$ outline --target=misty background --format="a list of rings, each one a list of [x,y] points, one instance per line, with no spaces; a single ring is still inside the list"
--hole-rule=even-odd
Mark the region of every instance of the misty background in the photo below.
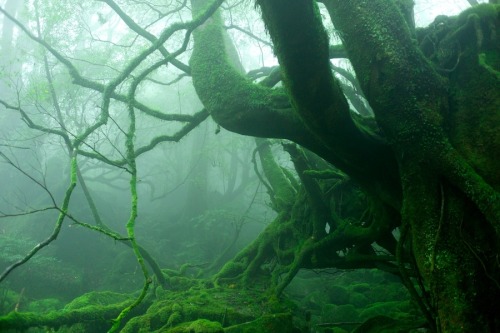
[[[148,47],[149,41],[139,38],[104,2],[42,1],[2,0],[0,5],[29,29],[31,33],[71,60],[82,76],[82,82],[74,85],[66,67],[43,47],[31,39],[4,16],[0,16],[0,205],[0,273],[52,234],[71,177],[70,150],[58,131],[64,131],[71,140],[82,134],[97,121],[101,110],[101,95],[83,87],[85,77],[104,84],[114,78],[131,58],[136,57]],[[219,128],[209,117],[199,113],[204,111],[188,76],[171,64],[158,68],[138,89],[135,96],[152,114],[137,113],[134,141],[136,149],[145,149],[136,159],[138,211],[136,230],[137,242],[151,254],[161,267],[174,270],[187,269],[192,276],[213,273],[259,234],[274,217],[265,188],[259,178],[260,168],[254,140]],[[108,122],[87,136],[76,159],[88,194],[78,181],[67,210],[72,219],[65,219],[57,239],[12,273],[0,288],[4,293],[13,290],[32,300],[53,297],[68,300],[90,290],[134,291],[141,287],[143,277],[130,248],[102,233],[88,228],[81,224],[103,227],[126,236],[126,224],[130,214],[130,172],[127,168],[126,133],[130,120],[125,105],[111,100]],[[251,0],[229,11],[227,30],[237,47],[237,55],[246,72],[277,65],[268,36]],[[167,24],[191,20],[189,9],[161,16],[156,12],[132,3],[127,9],[137,23],[148,22],[148,32],[157,33]],[[465,1],[416,1],[415,10],[417,25],[429,25],[437,15],[455,15],[470,5]],[[287,156],[277,144],[272,148],[283,168],[293,171]],[[166,49],[175,50],[181,47],[184,36],[174,34],[165,44]],[[186,50],[176,58],[182,63],[188,64],[191,48],[189,43]],[[126,81],[116,89],[118,93],[126,94],[130,81]],[[347,60],[335,60],[334,65],[350,70]],[[228,8],[239,1],[229,1],[224,6]]]

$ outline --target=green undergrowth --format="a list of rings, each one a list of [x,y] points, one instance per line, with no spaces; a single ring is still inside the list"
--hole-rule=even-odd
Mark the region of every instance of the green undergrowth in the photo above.
[[[241,289],[235,284],[223,287],[215,287],[210,281],[177,277],[170,282],[173,289],[166,290],[161,287],[152,288],[145,300],[124,323],[121,332],[128,333],[148,332],[199,333],[229,332],[233,333],[268,332],[277,332],[278,328],[284,327],[280,332],[301,332],[294,329],[292,312],[297,308],[289,301],[272,297],[262,288]],[[36,309],[36,312],[12,312],[0,317],[0,332],[25,331],[31,333],[45,332],[74,333],[106,332],[111,326],[113,321],[124,307],[128,306],[134,299],[134,295],[106,291],[87,293],[75,299],[62,308],[50,300],[34,302],[30,309]],[[46,312],[42,310],[46,305]]]
[[[249,288],[243,288],[238,284],[216,285],[211,281],[178,276],[169,278],[169,290],[158,286],[152,288],[144,301],[123,323],[120,333],[254,333],[294,333],[307,332],[332,333],[359,332],[361,326],[369,332],[412,332],[412,328],[422,327],[422,320],[400,283],[393,278],[374,272],[366,271],[362,273],[351,273],[328,279],[300,274],[280,299],[274,296],[265,287],[256,282]],[[104,291],[84,294],[62,307],[57,301],[49,299],[33,302],[28,308],[37,312],[12,312],[0,318],[0,332],[22,332],[32,333],[47,332],[70,333],[106,332],[122,309],[134,300],[135,295]],[[360,282],[362,277],[371,283]]]
[[[215,287],[211,282],[203,280],[192,280],[179,278],[176,282],[185,286],[192,284],[188,289],[175,291],[164,290],[160,287],[156,287],[155,294],[156,299],[143,315],[132,318],[125,326],[122,332],[132,333],[137,332],[190,332],[234,332],[273,332],[270,327],[274,327],[286,317],[291,324],[291,313],[295,307],[291,302],[270,297],[264,289],[258,288],[244,289],[234,285],[223,287]],[[256,329],[262,325],[269,326],[269,330]]]
[[[308,313],[308,321],[304,320],[302,326],[309,326],[319,333],[376,332],[412,332],[417,329],[425,327],[425,323],[419,310],[410,297],[407,291],[396,276],[375,270],[362,270],[347,272],[331,270],[321,274],[305,271],[298,274],[286,290],[288,297],[295,302],[300,310],[295,313]],[[373,318],[377,318],[381,316],[389,319],[372,322]],[[365,331],[359,328],[364,327]]]

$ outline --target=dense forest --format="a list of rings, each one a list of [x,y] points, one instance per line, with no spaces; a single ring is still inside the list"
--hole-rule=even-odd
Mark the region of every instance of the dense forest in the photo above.
[[[500,5],[498,1],[362,0],[100,0],[94,1],[0,0],[0,302],[0,332],[126,332],[229,333],[372,332],[500,332],[500,62]]]

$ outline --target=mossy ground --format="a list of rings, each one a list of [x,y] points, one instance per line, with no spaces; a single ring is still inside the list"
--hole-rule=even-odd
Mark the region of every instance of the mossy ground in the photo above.
[[[157,287],[155,294],[155,299],[144,314],[133,318],[125,326],[122,332],[225,332],[231,327],[230,332],[247,332],[243,330],[236,330],[239,324],[257,321],[249,327],[262,324],[258,321],[265,316],[276,316],[276,322],[284,316],[290,316],[293,309],[292,303],[278,300],[268,296],[264,288],[240,289],[235,283],[224,287],[216,287],[211,282],[202,280],[191,280],[185,279],[184,284],[191,284],[186,290],[174,291],[168,291]],[[271,327],[274,320],[269,319],[266,321]]]
[[[191,279],[186,277],[176,277],[170,281],[172,289],[166,290],[160,287],[152,288],[142,305],[133,311],[121,328],[121,332],[128,333],[265,333],[291,333],[310,332],[311,328],[318,332],[349,332],[374,317],[383,315],[391,318],[382,321],[382,327],[409,327],[409,320],[421,325],[421,320],[408,298],[407,294],[401,284],[391,276],[375,271],[349,272],[336,277],[314,276],[307,272],[300,274],[280,298],[274,297],[262,284],[244,288],[237,284],[214,285],[210,280]],[[133,295],[129,295],[106,291],[84,294],[58,310],[37,308],[38,313],[13,313],[0,318],[0,331],[15,332],[14,328],[28,329],[28,333],[50,332],[69,333],[106,332],[122,308],[127,306],[133,299]],[[348,326],[334,323],[351,322]],[[38,302],[32,306],[43,304]]]

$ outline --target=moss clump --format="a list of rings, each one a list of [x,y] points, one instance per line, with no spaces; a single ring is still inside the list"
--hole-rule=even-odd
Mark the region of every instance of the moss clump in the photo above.
[[[161,332],[170,333],[221,333],[225,332],[220,323],[204,319],[199,319],[194,321],[182,324],[177,327],[170,329],[166,331],[161,330]]]
[[[93,305],[86,303],[82,307],[75,309],[66,309],[62,311],[53,311],[43,314],[28,312],[12,312],[7,315],[0,317],[0,332],[11,330],[23,331],[35,327],[42,327],[53,328],[61,333],[72,332],[104,332],[108,330],[110,325],[111,320],[117,316],[123,308],[130,304],[130,300],[125,302],[108,305]]]
[[[498,15],[500,12],[500,5],[490,4],[479,4],[481,5],[471,7],[465,10],[458,15],[458,23],[461,25],[465,23],[469,16],[473,14],[481,17],[484,22],[489,22],[497,20]]]
[[[280,313],[282,314],[265,315],[251,322],[228,327],[223,331],[226,333],[273,333],[277,332],[284,333],[291,333],[296,332],[294,327],[292,323],[292,315],[288,313]]]
[[[410,311],[410,307],[408,301],[401,302],[399,301],[394,301],[392,302],[381,302],[375,303],[361,311],[359,317],[364,320],[380,315],[385,315],[394,318],[405,317]]]
[[[339,305],[343,305],[349,303],[349,293],[344,287],[338,286],[332,286],[327,290],[328,298],[329,296],[329,301],[333,304]]]
[[[389,317],[380,315],[375,317],[371,318],[351,332],[354,333],[404,333],[414,331],[425,326],[423,322],[399,321]]]
[[[191,333],[215,333],[224,332],[223,328],[219,322],[215,322],[204,319],[199,319],[189,324],[188,328],[188,332]]]
[[[173,312],[169,317],[167,322],[167,326],[171,327],[176,325],[182,322],[182,318],[183,318],[181,313],[176,311],[177,312]]]
[[[340,321],[349,322],[356,322],[359,320],[359,316],[358,312],[355,307],[351,304],[341,305],[330,304],[326,304],[322,309],[321,317],[324,322],[336,322]]]
[[[97,306],[95,305],[103,306],[121,303],[131,300],[130,295],[123,294],[107,291],[102,292],[92,292],[88,293],[76,298],[65,306],[64,309],[67,310],[82,309],[91,306]]]
[[[47,298],[45,299],[37,300],[29,303],[27,310],[29,312],[43,313],[45,312],[54,311],[59,309],[63,307],[63,305],[60,300],[53,298]]]
[[[182,306],[180,304],[176,303],[175,302],[172,306],[172,311],[175,312],[182,312]]]
[[[357,308],[363,308],[367,306],[370,302],[370,301],[365,295],[360,293],[354,292],[349,295],[349,303],[354,305]]]
[[[363,293],[365,293],[373,289],[368,283],[359,283],[355,284],[351,284],[349,289],[354,292]]]
[[[134,317],[126,324],[122,331],[123,333],[132,332],[190,332],[191,327],[196,333],[199,325],[199,332],[213,332],[209,330],[203,331],[200,327],[209,327],[213,328],[238,325],[242,323],[254,321],[263,316],[287,311],[294,306],[263,294],[261,289],[255,290],[232,288],[206,288],[206,281],[200,280],[192,280],[190,289],[179,291],[169,291],[163,294],[161,299],[156,299],[149,307],[145,313]],[[214,324],[208,326],[209,322]]]

